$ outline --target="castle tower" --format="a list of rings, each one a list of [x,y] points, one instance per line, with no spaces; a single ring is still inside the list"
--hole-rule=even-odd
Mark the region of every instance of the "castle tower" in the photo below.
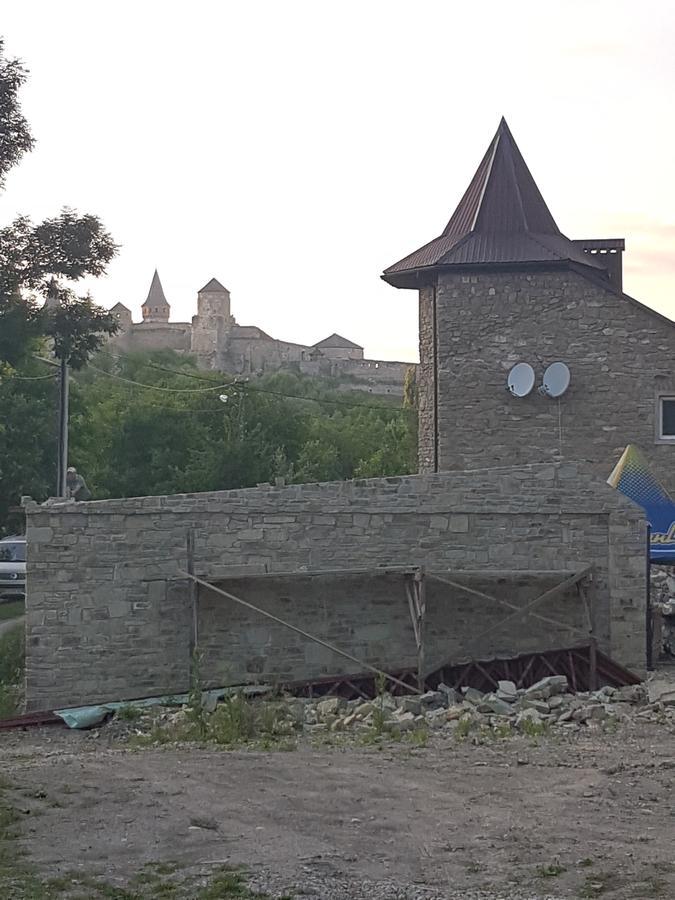
[[[147,298],[142,306],[143,323],[168,323],[170,314],[170,306],[165,296],[157,270],[155,270]]]
[[[593,393],[589,382],[585,387],[584,407],[575,406],[575,396],[581,396],[581,373],[595,374],[609,347],[598,321],[600,308],[611,321],[620,292],[622,240],[574,241],[561,234],[503,118],[483,159],[442,234],[384,271],[382,278],[392,286],[419,290],[419,464],[421,473],[547,461],[559,454],[563,446],[574,457],[608,465],[613,453],[612,423],[589,438],[588,424],[607,421],[607,393]],[[557,404],[534,390],[528,397],[515,398],[505,389],[508,370],[520,360],[533,364],[540,385],[543,367],[556,360],[569,362],[573,371],[572,389]]]
[[[211,368],[218,368],[222,366],[223,357],[226,352],[229,332],[234,320],[230,312],[230,293],[216,278],[212,278],[198,293],[198,312],[192,321],[191,351],[199,355]]]
[[[133,325],[131,311],[122,303],[118,301],[110,310],[116,319],[119,325],[120,331],[127,331]]]

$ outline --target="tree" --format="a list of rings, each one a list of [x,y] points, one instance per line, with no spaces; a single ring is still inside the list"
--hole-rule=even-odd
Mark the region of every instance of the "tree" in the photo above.
[[[37,339],[47,330],[47,318],[38,301],[45,298],[58,280],[76,281],[87,275],[100,275],[117,251],[117,246],[98,218],[92,215],[80,215],[66,207],[59,215],[35,225],[24,215],[0,229],[0,370],[18,366],[34,347]],[[0,190],[4,184],[7,174],[34,145],[28,124],[21,111],[18,93],[26,78],[26,71],[18,60],[5,58],[3,42],[0,38]],[[80,322],[84,325],[86,316],[80,314]],[[105,323],[95,321],[91,324],[96,327]]]
[[[20,520],[13,521],[9,509],[18,507],[21,495],[29,495],[38,500],[43,500],[52,493],[56,471],[56,407],[57,389],[56,378],[44,375],[45,367],[36,362],[21,368],[21,375],[0,379],[0,534],[7,528],[16,532]]]
[[[49,308],[45,313],[45,331],[52,340],[54,355],[65,365],[77,370],[86,365],[90,358],[104,343],[107,335],[111,335],[117,332],[119,327],[118,322],[112,314],[94,304],[90,296],[78,297],[70,290],[52,283],[50,290],[50,301]]]

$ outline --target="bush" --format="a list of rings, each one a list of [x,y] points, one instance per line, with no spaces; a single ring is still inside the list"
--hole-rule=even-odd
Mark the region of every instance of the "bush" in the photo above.
[[[24,629],[23,625],[18,625],[0,636],[0,718],[9,718],[18,714],[20,710],[25,666],[25,656]]]

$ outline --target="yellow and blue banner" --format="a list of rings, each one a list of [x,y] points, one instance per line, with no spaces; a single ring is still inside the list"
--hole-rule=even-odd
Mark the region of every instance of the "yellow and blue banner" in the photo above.
[[[667,492],[650,471],[646,460],[639,448],[634,445],[628,445],[608,479],[608,483],[644,509],[648,521],[651,527],[650,544],[650,559],[652,563],[669,564],[675,565],[675,503]]]

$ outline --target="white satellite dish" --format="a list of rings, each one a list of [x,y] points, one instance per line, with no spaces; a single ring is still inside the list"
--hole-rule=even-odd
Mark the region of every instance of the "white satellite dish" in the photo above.
[[[541,392],[552,398],[557,398],[563,395],[568,389],[570,382],[570,372],[568,366],[562,362],[555,362],[548,366],[543,375],[543,382],[541,388]]]
[[[507,380],[507,385],[508,389],[514,396],[521,397],[527,396],[533,389],[535,382],[535,374],[532,366],[527,363],[522,362],[515,365],[510,371]]]

